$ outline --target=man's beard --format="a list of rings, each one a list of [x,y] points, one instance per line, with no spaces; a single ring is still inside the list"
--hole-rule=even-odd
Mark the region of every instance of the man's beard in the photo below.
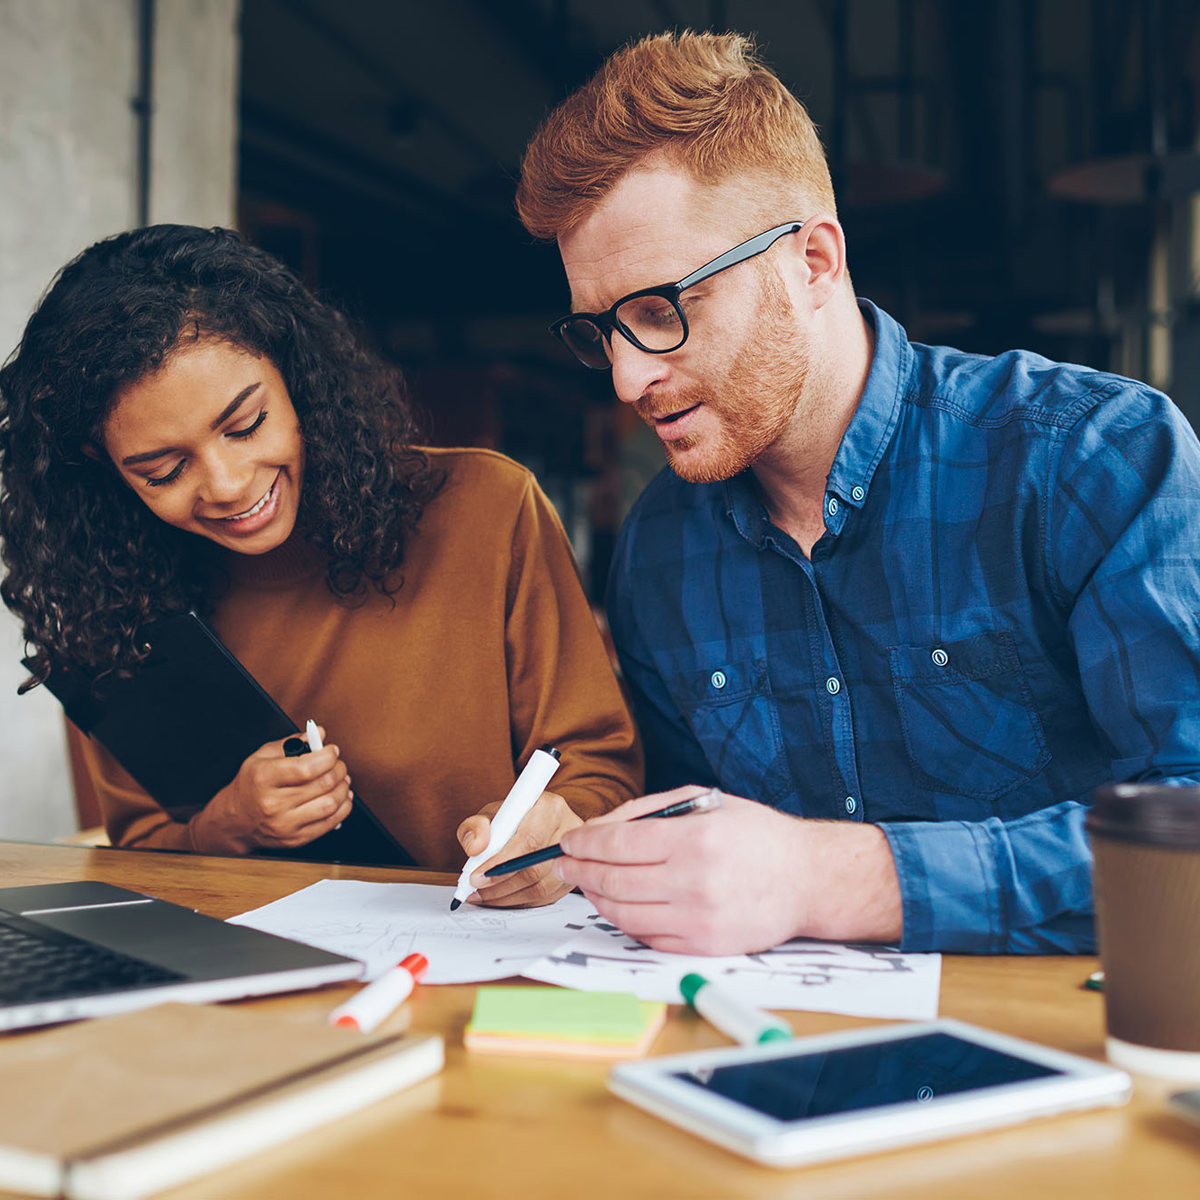
[[[740,350],[722,382],[702,388],[696,388],[672,398],[670,410],[677,412],[701,402],[720,418],[720,433],[690,436],[662,443],[670,467],[686,482],[709,483],[731,478],[753,464],[786,430],[800,402],[810,366],[810,351],[807,339],[797,327],[793,307],[776,275],[769,273],[764,277],[764,293],[752,340]],[[637,412],[653,427],[654,405],[643,398],[636,403]],[[695,448],[703,441],[710,442],[702,452]]]

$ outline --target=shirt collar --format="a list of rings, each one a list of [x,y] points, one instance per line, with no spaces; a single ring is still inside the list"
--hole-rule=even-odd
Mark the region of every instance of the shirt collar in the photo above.
[[[845,503],[857,508],[863,505],[874,473],[885,452],[899,418],[901,403],[909,385],[913,354],[903,327],[869,300],[859,298],[858,305],[865,319],[873,325],[876,334],[873,360],[864,391],[840,445],[828,478],[827,491],[837,493]],[[772,528],[753,473],[749,468],[722,483],[726,512],[743,538],[761,550]]]
[[[723,490],[726,514],[733,522],[739,534],[757,549],[762,549],[772,526],[761,498],[759,487],[751,469],[747,468],[719,485]]]
[[[898,323],[868,300],[859,299],[858,304],[864,318],[874,326],[876,338],[871,370],[857,407],[843,438],[829,474],[827,488],[853,507],[862,507],[874,473],[886,450],[899,418],[902,400],[908,389],[913,353],[904,330]]]

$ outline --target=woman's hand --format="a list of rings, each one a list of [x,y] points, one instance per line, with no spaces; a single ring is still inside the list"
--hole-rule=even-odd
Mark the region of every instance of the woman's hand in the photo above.
[[[478,889],[467,902],[503,907],[530,907],[552,903],[571,890],[551,873],[551,863],[544,863],[488,881],[483,874],[489,868],[528,852],[557,843],[564,833],[583,824],[561,796],[546,790],[541,795],[508,842],[493,856],[477,868],[470,881]],[[486,848],[490,834],[490,818],[499,810],[501,802],[493,802],[461,823],[457,831],[459,841],[468,856],[481,852]]]
[[[293,848],[307,844],[337,826],[351,811],[350,777],[335,744],[298,757],[285,756],[282,740],[265,744],[246,759],[233,781],[220,791],[192,821],[192,840],[198,852],[225,855],[243,855],[260,848]]]

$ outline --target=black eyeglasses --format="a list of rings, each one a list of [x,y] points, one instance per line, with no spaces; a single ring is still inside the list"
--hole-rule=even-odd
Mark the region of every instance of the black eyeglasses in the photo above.
[[[764,252],[783,236],[799,230],[805,221],[791,221],[758,234],[726,251],[678,282],[639,290],[622,297],[604,313],[572,313],[555,321],[549,328],[585,367],[602,371],[611,367],[610,342],[615,330],[638,349],[651,354],[665,354],[680,348],[688,338],[689,326],[678,297],[687,289],[725,270]]]

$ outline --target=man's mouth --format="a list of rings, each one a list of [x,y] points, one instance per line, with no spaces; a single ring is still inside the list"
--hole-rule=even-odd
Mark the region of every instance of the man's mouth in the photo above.
[[[687,407],[676,411],[672,413],[661,415],[651,414],[650,418],[653,423],[660,426],[667,425],[671,425],[683,417],[697,409],[700,405],[697,403]]]

